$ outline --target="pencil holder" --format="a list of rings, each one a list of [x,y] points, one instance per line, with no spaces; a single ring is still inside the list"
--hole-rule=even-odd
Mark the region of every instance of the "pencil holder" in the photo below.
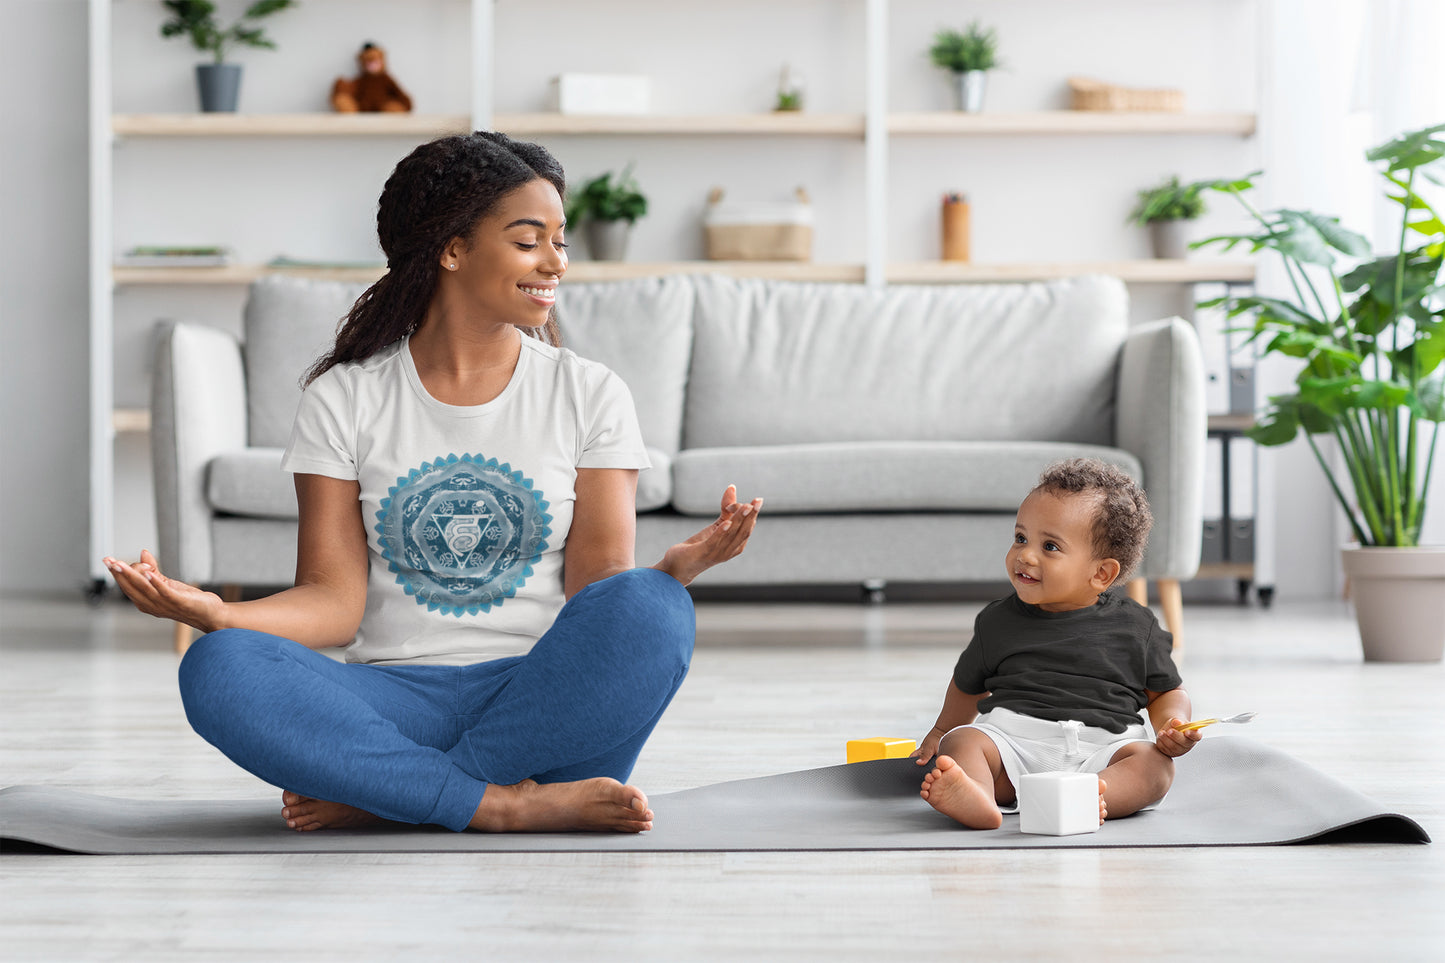
[[[944,198],[942,206],[942,259],[946,261],[968,262],[970,258],[970,216],[968,200],[962,195],[949,195]]]

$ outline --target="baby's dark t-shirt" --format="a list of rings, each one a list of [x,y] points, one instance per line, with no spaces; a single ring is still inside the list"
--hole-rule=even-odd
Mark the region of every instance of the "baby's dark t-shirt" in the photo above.
[[[957,661],[953,681],[964,694],[991,693],[978,704],[981,712],[1000,707],[1050,721],[1076,720],[1117,733],[1140,721],[1138,711],[1148,704],[1147,691],[1166,692],[1182,684],[1171,658],[1172,638],[1147,608],[1126,597],[1104,592],[1094,606],[1060,613],[1048,612],[1024,602],[1015,594],[991,603],[977,616],[973,639]]]

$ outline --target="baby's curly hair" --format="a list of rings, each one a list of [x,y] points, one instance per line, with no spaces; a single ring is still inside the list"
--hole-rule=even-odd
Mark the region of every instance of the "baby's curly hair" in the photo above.
[[[1114,558],[1122,566],[1117,581],[1124,581],[1135,569],[1141,561],[1153,520],[1145,493],[1131,477],[1115,466],[1095,458],[1074,458],[1051,465],[1045,469],[1033,491],[1042,491],[1053,495],[1080,494],[1092,496],[1097,507],[1094,517],[1092,549],[1096,558]]]

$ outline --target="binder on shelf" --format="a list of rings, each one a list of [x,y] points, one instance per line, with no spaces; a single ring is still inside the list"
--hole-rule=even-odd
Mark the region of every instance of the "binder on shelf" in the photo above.
[[[1232,562],[1253,562],[1255,553],[1255,504],[1256,450],[1253,442],[1245,437],[1236,436],[1228,439],[1230,457],[1228,485],[1230,498],[1229,529],[1226,535],[1226,558]]]
[[[1203,535],[1200,565],[1218,564],[1226,561],[1225,547],[1226,537],[1223,521],[1224,472],[1223,467],[1223,438],[1212,436],[1206,439],[1205,461],[1204,466]]]
[[[1252,413],[1256,408],[1255,388],[1255,369],[1253,364],[1236,365],[1240,358],[1233,358],[1229,367],[1228,398],[1229,412],[1234,413]]]
[[[1205,375],[1206,414],[1227,414],[1233,411],[1230,402],[1229,337],[1225,332],[1228,324],[1226,313],[1222,307],[1195,307],[1192,321],[1199,339]],[[1220,286],[1226,292],[1228,286]]]

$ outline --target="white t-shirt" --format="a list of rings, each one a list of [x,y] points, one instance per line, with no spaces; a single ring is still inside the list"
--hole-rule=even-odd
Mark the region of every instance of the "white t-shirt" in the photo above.
[[[452,406],[434,399],[424,389],[405,339],[360,362],[337,365],[318,378],[304,392],[282,465],[284,470],[358,481],[370,553],[366,610],[355,640],[346,650],[347,661],[373,663],[469,664],[526,653],[551,625],[563,604],[563,551],[573,516],[577,468],[643,469],[649,465],[629,391],[619,377],[603,366],[523,335],[516,370],[502,394],[482,406]]]

